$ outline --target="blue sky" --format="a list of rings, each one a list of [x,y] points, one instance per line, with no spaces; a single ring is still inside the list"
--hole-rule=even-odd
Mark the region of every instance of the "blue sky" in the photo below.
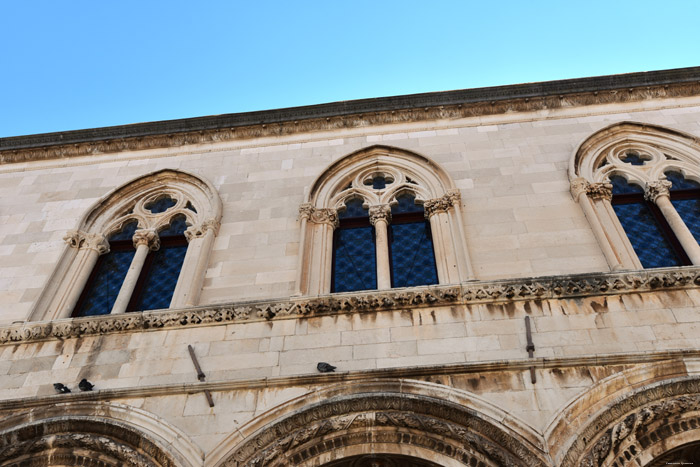
[[[323,103],[344,100],[694,66],[700,65],[700,1],[504,1],[500,2],[442,1],[201,1],[6,1],[0,2],[0,137]]]

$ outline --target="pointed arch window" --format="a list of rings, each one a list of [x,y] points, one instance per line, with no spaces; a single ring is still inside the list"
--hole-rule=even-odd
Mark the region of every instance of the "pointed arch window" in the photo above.
[[[301,234],[297,285],[299,294],[317,295],[325,293],[455,283],[474,278],[464,240],[463,224],[459,207],[460,195],[447,174],[436,164],[419,155],[395,148],[375,146],[347,156],[334,163],[313,184],[308,200],[300,209]]]
[[[122,186],[98,201],[93,209],[85,215],[78,229],[67,233],[65,239],[68,245],[32,313],[32,319],[52,319],[70,316],[77,317],[188,306],[196,305],[202,287],[211,249],[221,216],[221,201],[216,191],[208,182],[188,173],[166,169],[146,176]]]
[[[599,131],[584,142],[575,155],[570,171],[572,178],[572,194],[581,205],[608,262],[612,269],[651,268],[700,264],[700,148],[695,139],[676,131],[651,125],[626,122]]]

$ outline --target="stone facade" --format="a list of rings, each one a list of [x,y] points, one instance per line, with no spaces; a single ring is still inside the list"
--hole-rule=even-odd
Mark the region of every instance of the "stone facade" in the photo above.
[[[641,466],[700,460],[700,247],[669,201],[665,166],[700,182],[700,68],[412,96],[74,132],[0,139],[0,465],[317,466],[411,465],[426,466]],[[346,193],[363,194],[363,178],[377,170],[416,193],[431,224],[439,281],[435,285],[392,289],[378,252],[378,290],[330,293],[332,237]],[[129,294],[105,316],[69,318],[97,258],[110,249],[105,237],[133,217],[139,220],[137,255],[158,247],[155,233],[165,220],[144,206],[165,193],[177,201],[172,209],[187,218],[188,248],[170,309],[123,314]],[[611,173],[622,173],[646,189],[647,199],[659,207],[691,261],[688,266],[644,270],[611,205]],[[389,191],[369,203],[376,233],[391,223]],[[639,169],[625,166],[624,151],[634,151],[646,163]],[[323,360],[338,367],[335,373],[319,373],[315,365]],[[94,391],[80,392],[77,383],[84,378],[95,384]],[[58,394],[53,383],[64,383],[73,392]]]

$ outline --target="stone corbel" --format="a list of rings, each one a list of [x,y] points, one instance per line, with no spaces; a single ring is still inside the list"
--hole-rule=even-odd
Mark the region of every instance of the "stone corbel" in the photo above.
[[[586,189],[586,193],[591,200],[603,200],[612,201],[612,183],[600,182],[598,183],[589,183]]]
[[[317,209],[312,207],[309,219],[310,222],[317,224],[326,224],[331,225],[334,229],[338,227],[339,221],[337,210],[333,208],[327,208]]]
[[[446,194],[439,198],[431,199],[425,201],[423,206],[426,219],[428,219],[433,215],[442,212],[447,212],[452,207],[459,204],[461,200],[461,193],[457,190],[449,190]]]
[[[63,239],[69,247],[74,248],[80,248],[85,239],[86,234],[84,232],[77,230],[72,230],[67,232]]]
[[[100,255],[108,253],[110,250],[109,243],[104,235],[100,234],[86,234],[84,238],[80,243],[80,247],[95,251]]]
[[[220,223],[215,219],[208,219],[197,225],[194,225],[189,227],[185,230],[184,234],[188,242],[190,242],[196,238],[201,238],[205,236],[209,230],[215,237],[220,227]]]

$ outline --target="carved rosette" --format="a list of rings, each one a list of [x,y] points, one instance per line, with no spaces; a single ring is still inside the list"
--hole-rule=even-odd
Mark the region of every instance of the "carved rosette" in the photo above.
[[[610,201],[612,198],[612,184],[608,182],[600,182],[598,183],[590,183],[586,189],[586,193],[590,199],[595,200],[605,200]]]
[[[160,248],[160,240],[157,233],[153,230],[147,229],[140,229],[136,230],[132,239],[134,247],[137,248],[142,245],[147,246],[150,250],[155,251]]]
[[[451,190],[442,197],[425,201],[423,206],[424,208],[425,217],[429,218],[433,215],[442,212],[447,212],[452,207],[458,204],[461,200],[461,195],[459,191],[455,190]]]
[[[672,184],[671,182],[664,180],[660,180],[647,183],[644,195],[645,199],[654,202],[660,197],[664,196],[669,197]]]
[[[198,225],[194,225],[189,227],[185,230],[184,234],[188,242],[190,242],[194,239],[204,237],[208,231],[212,231],[215,236],[220,228],[220,223],[215,219],[207,219]]]
[[[96,251],[100,255],[108,253],[110,250],[109,243],[106,238],[106,237],[101,234],[86,234],[83,241],[81,243],[81,247],[82,247]]]
[[[369,219],[371,224],[375,225],[377,221],[383,221],[388,224],[391,220],[391,208],[387,203],[382,205],[378,205],[370,206],[369,211]]]
[[[590,185],[588,181],[581,177],[580,177],[571,181],[570,191],[574,199],[578,202],[580,195],[588,192],[589,186]]]
[[[321,224],[328,224],[335,228],[339,225],[339,221],[338,217],[337,210],[332,208],[325,208],[321,209],[311,208],[311,211],[309,220],[314,223]]]

